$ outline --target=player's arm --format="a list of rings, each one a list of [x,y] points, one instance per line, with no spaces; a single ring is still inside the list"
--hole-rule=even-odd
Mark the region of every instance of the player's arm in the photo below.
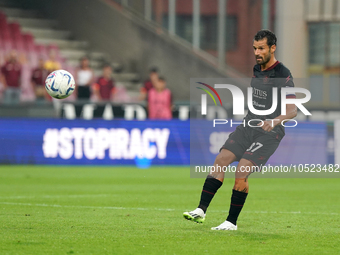
[[[140,93],[138,99],[141,101],[143,101],[147,99],[147,91],[144,86],[143,86],[140,91]]]
[[[117,92],[116,88],[114,87],[111,89],[111,93],[110,98],[113,99],[114,99],[114,97]]]
[[[95,84],[95,74],[93,70],[91,68],[92,77],[89,83],[89,84],[86,85],[91,86],[94,82]]]
[[[93,86],[93,91],[95,95],[99,101],[103,101],[102,100],[100,93],[100,85],[97,83],[96,82]]]
[[[114,99],[115,94],[117,93],[115,80],[112,79],[111,88],[110,94],[111,92],[110,98],[111,100]]]
[[[0,74],[0,80],[3,85],[3,88],[6,89],[7,87],[6,79],[4,75],[2,74]]]
[[[297,108],[295,104],[287,104],[286,107],[286,115],[280,115],[272,120],[264,121],[264,123],[262,127],[263,130],[270,132],[275,126],[280,125],[282,121],[292,119],[296,117],[297,115]],[[261,125],[261,123],[258,124]]]
[[[3,67],[1,68],[0,77],[0,81],[3,85],[4,89],[8,88],[7,87],[7,84],[5,76],[5,67]]]
[[[286,107],[286,115],[280,115],[274,119],[272,120],[264,121],[264,125],[262,127],[263,130],[270,132],[275,126],[280,125],[282,121],[292,119],[297,116],[297,108],[295,104],[287,104]],[[292,75],[288,69],[283,67],[280,71],[281,75],[283,78],[279,79],[279,80],[281,87],[294,87],[294,84]],[[294,98],[297,96],[294,94],[289,94],[291,95],[286,95],[287,98]]]

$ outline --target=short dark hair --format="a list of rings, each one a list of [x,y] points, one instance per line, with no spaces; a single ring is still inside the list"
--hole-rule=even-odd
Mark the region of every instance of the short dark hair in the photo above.
[[[263,30],[258,31],[254,37],[254,40],[257,41],[261,40],[265,38],[267,38],[267,44],[270,48],[272,45],[276,45],[277,41],[276,35],[271,31],[266,29],[261,29]]]
[[[158,73],[158,68],[156,67],[152,67],[149,69],[149,73]]]

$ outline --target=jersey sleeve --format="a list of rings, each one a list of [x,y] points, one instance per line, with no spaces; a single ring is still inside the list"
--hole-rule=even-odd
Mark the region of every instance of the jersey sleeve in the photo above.
[[[100,79],[102,78],[98,78],[97,80],[98,81],[93,84],[93,89],[97,91],[101,90],[100,89]]]

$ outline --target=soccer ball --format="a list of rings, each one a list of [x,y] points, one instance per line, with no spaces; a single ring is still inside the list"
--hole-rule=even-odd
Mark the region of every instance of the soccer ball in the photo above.
[[[75,82],[73,76],[68,72],[64,70],[57,70],[49,74],[45,81],[45,87],[49,95],[57,99],[62,99],[66,98],[71,95],[74,91],[75,87]]]

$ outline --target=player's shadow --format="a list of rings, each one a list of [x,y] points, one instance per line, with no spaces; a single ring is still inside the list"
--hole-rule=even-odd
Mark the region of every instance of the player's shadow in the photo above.
[[[206,235],[208,234],[213,236],[218,235],[224,235],[233,236],[238,237],[236,236],[242,237],[242,240],[251,241],[265,242],[269,240],[278,239],[278,240],[289,239],[289,235],[285,234],[272,233],[268,233],[268,229],[263,229],[263,231],[254,230],[256,231],[251,230],[246,227],[242,228],[239,227],[237,231],[211,230],[211,226],[207,226],[205,222],[203,226],[203,224],[200,224],[189,222],[184,222],[187,223],[191,223],[182,225],[182,230],[185,231],[191,232],[203,233]]]
[[[264,242],[268,240],[276,239],[281,240],[285,239],[289,239],[290,238],[286,235],[274,233],[270,234],[270,233],[257,232],[252,232],[248,230],[247,231],[247,232],[242,231],[242,229],[238,229],[237,231],[228,231],[230,232],[234,232],[233,235],[236,236],[242,236],[243,240],[252,241]]]

